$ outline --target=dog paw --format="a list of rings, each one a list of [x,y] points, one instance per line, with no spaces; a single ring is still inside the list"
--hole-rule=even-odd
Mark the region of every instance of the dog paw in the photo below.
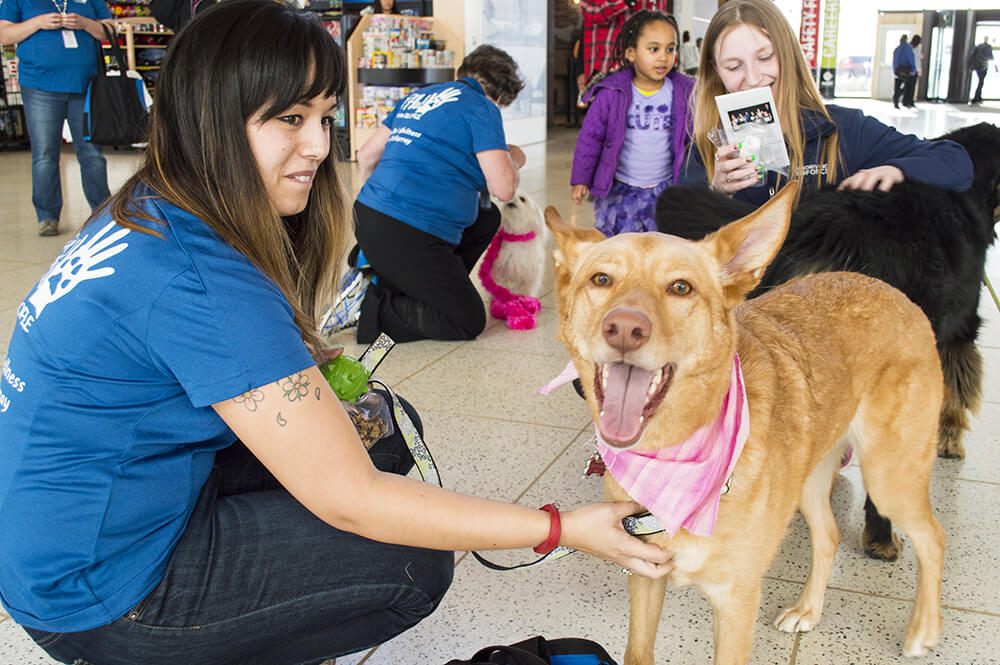
[[[863,533],[863,550],[868,557],[875,559],[891,562],[896,561],[899,557],[903,547],[902,542],[898,535],[894,533],[891,534],[891,538],[887,541],[882,540],[878,541],[871,539],[866,529]]]
[[[904,656],[913,658],[924,656],[934,647],[938,644],[941,625],[940,613],[936,611],[916,612],[909,623],[903,646]]]
[[[805,609],[795,606],[786,609],[779,613],[778,617],[774,620],[773,625],[779,630],[790,633],[803,632],[809,632],[818,622],[821,614],[820,610]]]
[[[912,636],[908,635],[904,643],[903,650],[904,657],[914,658],[926,656],[932,648],[938,644],[938,635],[933,631],[929,634]]]
[[[964,446],[961,440],[960,432],[952,428],[942,427],[940,433],[938,444],[938,456],[942,458],[953,459],[961,459],[965,457],[965,451]]]

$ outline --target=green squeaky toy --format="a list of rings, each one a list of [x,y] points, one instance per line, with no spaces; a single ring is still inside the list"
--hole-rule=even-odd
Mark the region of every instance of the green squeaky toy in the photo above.
[[[360,361],[344,354],[341,354],[319,367],[322,373],[339,399],[350,402],[354,401],[361,395],[367,391],[367,385],[369,377],[369,373]]]

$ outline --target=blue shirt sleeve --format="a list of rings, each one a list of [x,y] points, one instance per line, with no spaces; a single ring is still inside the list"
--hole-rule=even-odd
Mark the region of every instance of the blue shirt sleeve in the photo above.
[[[19,0],[2,0],[0,3],[0,21],[8,21],[12,23],[19,23],[23,21],[21,8]]]
[[[508,149],[500,111],[491,101],[485,100],[481,107],[467,117],[471,131],[473,152],[477,153],[489,150]]]
[[[840,108],[836,112],[835,120],[838,126],[840,150],[845,162],[846,171],[839,174],[840,181],[862,169],[885,165],[895,166],[901,170],[905,177],[915,179],[930,185],[951,191],[965,191],[971,186],[973,177],[973,165],[967,152],[960,145],[948,140],[927,141],[908,134],[904,134],[857,110]]]
[[[94,0],[95,10],[96,16],[98,20],[114,18],[113,17],[105,1],[103,0]]]
[[[150,312],[147,342],[151,356],[177,379],[195,407],[204,407],[239,395],[292,374],[315,364],[294,321],[293,311],[280,289],[239,252],[206,234],[189,234],[185,239],[185,249],[192,262],[192,268],[178,274],[162,292]]]

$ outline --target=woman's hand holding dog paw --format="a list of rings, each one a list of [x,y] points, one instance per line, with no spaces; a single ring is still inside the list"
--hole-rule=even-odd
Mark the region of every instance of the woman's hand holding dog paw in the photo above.
[[[578,205],[582,203],[589,193],[589,186],[578,184],[573,186],[571,196],[572,200]]]
[[[562,536],[560,544],[592,554],[630,570],[636,574],[652,579],[663,577],[673,570],[673,553],[628,534],[621,523],[624,518],[643,511],[642,507],[633,502],[610,502],[584,505],[562,514]]]
[[[904,181],[904,175],[898,167],[888,165],[884,165],[869,169],[862,169],[842,181],[837,189],[840,190],[851,189],[867,191],[873,191],[877,186],[880,191],[890,191],[894,185]]]

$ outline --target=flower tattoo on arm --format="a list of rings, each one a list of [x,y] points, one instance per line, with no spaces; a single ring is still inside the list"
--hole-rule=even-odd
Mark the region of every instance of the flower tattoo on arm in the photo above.
[[[248,412],[256,412],[257,408],[264,398],[263,392],[258,389],[253,389],[233,398],[234,403],[243,405]]]
[[[307,397],[310,391],[310,383],[308,378],[305,374],[300,372],[280,380],[278,382],[279,387],[283,393],[283,396],[290,402],[295,402],[303,399]]]

